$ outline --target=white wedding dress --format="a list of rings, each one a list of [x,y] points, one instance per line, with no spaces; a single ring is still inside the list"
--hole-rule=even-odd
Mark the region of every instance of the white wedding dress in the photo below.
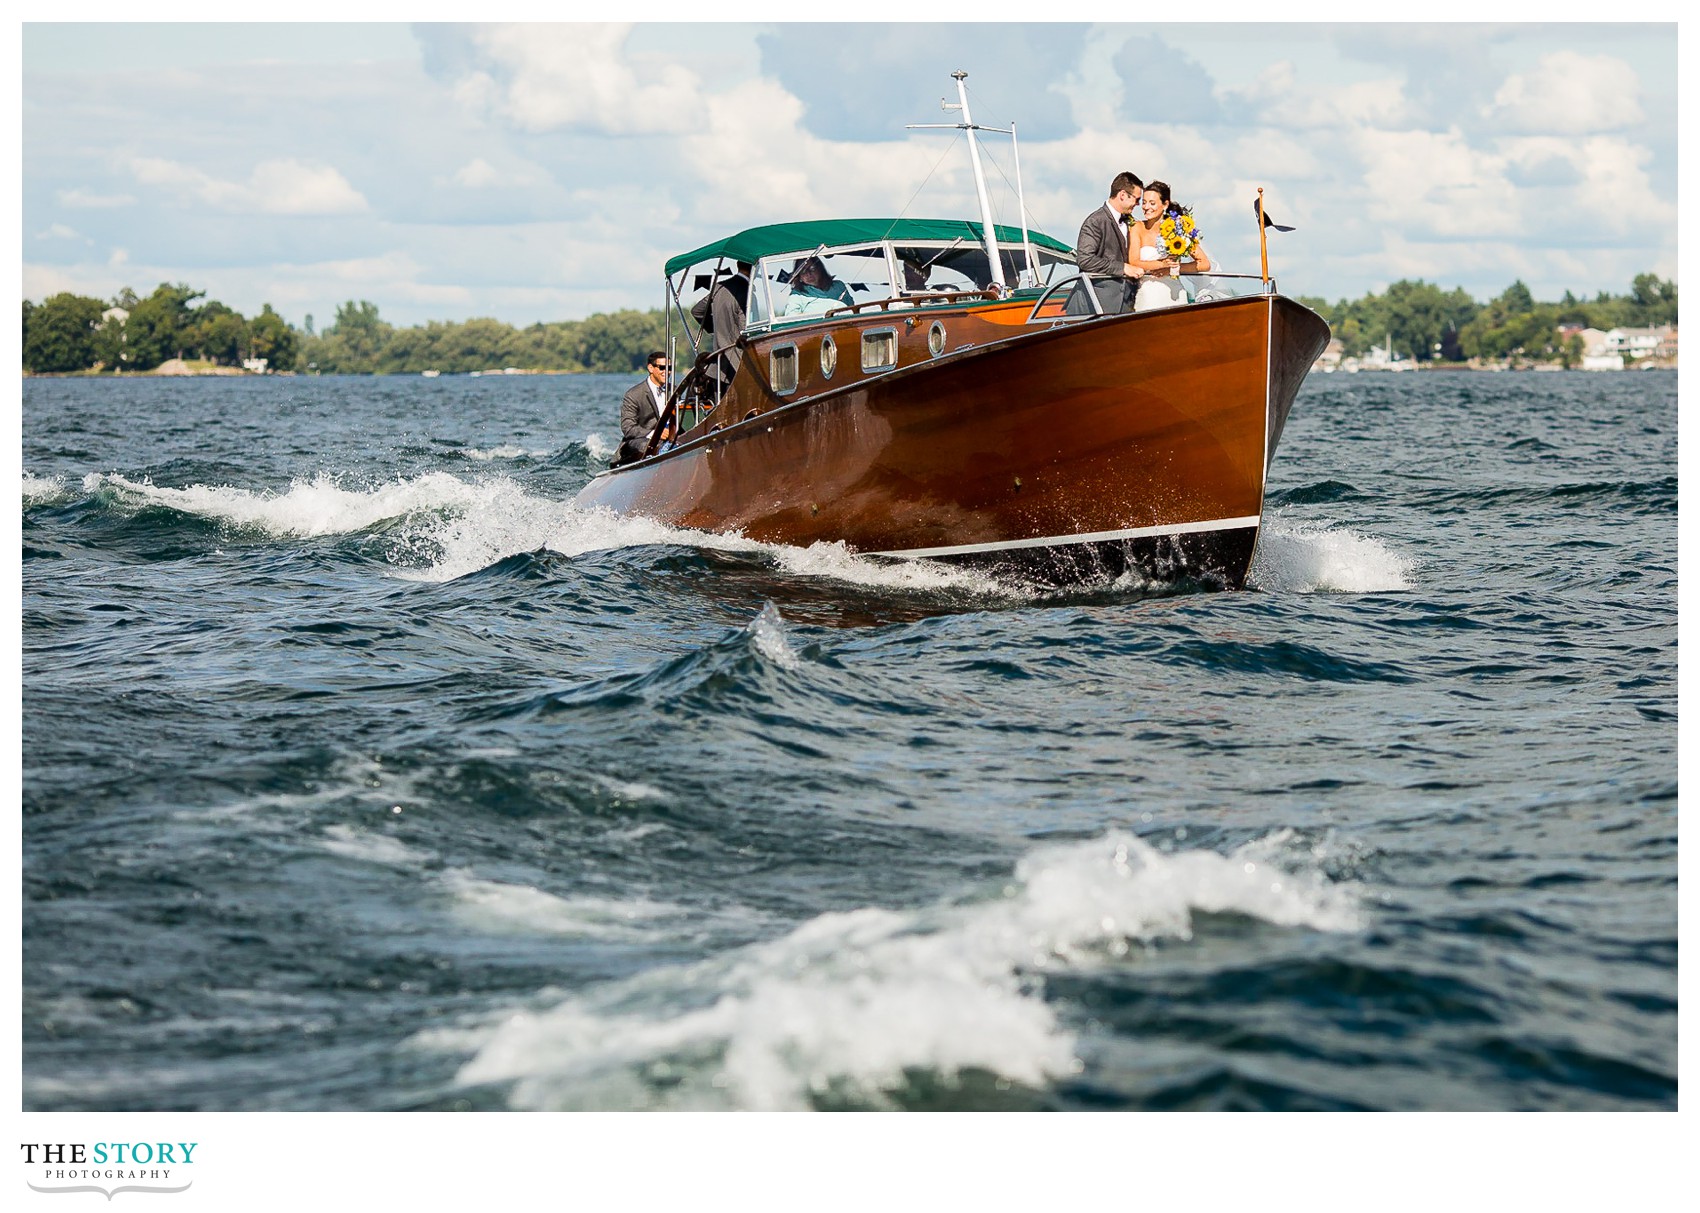
[[[1133,309],[1137,312],[1157,310],[1187,303],[1189,299],[1179,278],[1167,276],[1158,277],[1148,276],[1140,278]],[[1155,261],[1163,259],[1162,251],[1154,247],[1145,246],[1139,249],[1140,261]]]

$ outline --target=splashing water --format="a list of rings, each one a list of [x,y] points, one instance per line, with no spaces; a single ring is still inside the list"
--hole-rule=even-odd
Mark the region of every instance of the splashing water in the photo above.
[[[1288,523],[1272,513],[1265,520],[1249,582],[1258,589],[1275,591],[1368,593],[1411,590],[1416,562],[1391,550],[1382,540],[1333,526]]]

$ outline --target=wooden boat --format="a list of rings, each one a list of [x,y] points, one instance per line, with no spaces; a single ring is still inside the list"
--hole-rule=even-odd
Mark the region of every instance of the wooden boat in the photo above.
[[[707,269],[742,262],[751,266],[744,330],[713,349],[703,342],[694,368],[670,389],[664,421],[678,436],[670,447],[656,439],[645,456],[596,476],[576,503],[789,546],[831,541],[877,557],[963,562],[1050,586],[1107,581],[1129,571],[1147,579],[1239,588],[1250,569],[1261,524],[1267,472],[1298,388],[1330,337],[1326,322],[1260,277],[1212,276],[1190,304],[1131,314],[1102,315],[1066,244],[1040,233],[962,220],[858,219],[754,227],[674,258],[667,265],[670,316],[696,344],[684,303],[709,287]],[[812,257],[842,285],[833,296],[805,290],[799,273]],[[742,361],[723,391],[710,374],[719,355],[735,347]],[[927,267],[926,289],[904,266]]]

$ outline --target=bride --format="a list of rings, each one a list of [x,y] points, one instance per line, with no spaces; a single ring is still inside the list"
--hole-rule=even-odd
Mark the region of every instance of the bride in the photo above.
[[[1189,258],[1183,261],[1168,258],[1158,228],[1172,205],[1170,189],[1166,183],[1154,181],[1145,186],[1141,201],[1143,221],[1130,227],[1130,259],[1135,259],[1148,272],[1141,278],[1134,304],[1134,312],[1155,310],[1190,302],[1177,275],[1209,273],[1212,264],[1200,241],[1195,243]],[[1135,246],[1138,254],[1131,253]]]

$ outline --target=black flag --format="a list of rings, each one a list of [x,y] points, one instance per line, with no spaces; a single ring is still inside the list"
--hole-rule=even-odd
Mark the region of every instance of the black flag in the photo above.
[[[1295,230],[1294,227],[1276,224],[1261,207],[1260,201],[1254,199],[1253,209],[1255,214],[1261,215],[1264,226],[1282,232],[1289,232]]]

